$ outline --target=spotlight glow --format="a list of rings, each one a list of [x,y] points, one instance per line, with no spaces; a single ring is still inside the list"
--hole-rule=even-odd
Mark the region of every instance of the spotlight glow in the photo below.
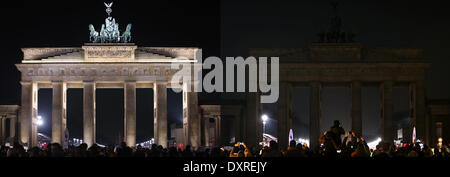
[[[370,147],[368,148],[375,150],[377,145],[383,140],[380,138],[375,139],[377,140],[368,143],[366,144]]]
[[[38,119],[37,121],[37,125],[40,126],[42,126],[44,123],[42,119]]]
[[[304,145],[305,143],[309,148],[310,144],[309,139],[299,138],[298,141],[298,143],[300,143]]]
[[[42,117],[43,116],[39,116],[38,114],[36,123],[38,126],[42,126],[44,123]]]
[[[266,122],[268,120],[268,116],[264,114],[263,116],[262,114],[262,118],[263,122]]]

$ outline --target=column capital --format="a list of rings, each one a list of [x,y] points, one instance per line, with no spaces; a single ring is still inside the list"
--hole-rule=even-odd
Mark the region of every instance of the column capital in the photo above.
[[[20,84],[23,85],[30,85],[34,82],[32,81],[20,81]]]
[[[84,87],[89,86],[93,86],[95,91],[96,86],[96,82],[94,81],[83,81],[83,83],[82,83]]]
[[[52,85],[54,83],[58,84],[56,83],[64,83],[66,81],[60,80],[53,80],[51,81]]]
[[[93,80],[84,80],[81,82],[86,83],[95,83],[95,81]]]
[[[197,80],[193,80],[189,82],[184,82],[183,80],[183,83],[188,83],[193,85],[201,83],[200,84],[203,82]]]
[[[60,81],[52,81],[51,85],[54,86],[65,86],[66,84],[66,82]]]
[[[136,83],[136,80],[125,80],[124,83]]]
[[[322,83],[318,81],[313,81],[309,82],[309,85],[313,87],[321,87],[322,85]]]
[[[357,84],[361,85],[362,83],[362,81],[358,80],[352,80],[351,82],[352,86],[353,84]]]
[[[156,81],[152,84],[162,85],[166,85],[169,83],[166,81]]]
[[[284,81],[280,82],[280,85],[292,86],[293,85],[292,82],[291,82]]]
[[[417,85],[422,86],[426,85],[425,84],[425,80],[421,79],[419,80],[418,80],[411,82],[411,84],[415,84],[417,87]]]
[[[388,85],[393,86],[394,85],[394,81],[392,80],[385,80],[384,82],[383,80],[381,84],[384,85]]]

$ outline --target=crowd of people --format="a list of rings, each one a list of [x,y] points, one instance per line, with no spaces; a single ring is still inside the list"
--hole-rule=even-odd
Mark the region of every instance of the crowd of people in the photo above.
[[[444,158],[449,157],[450,150],[448,145],[439,145],[434,148],[431,147],[418,141],[409,144],[405,143],[396,146],[391,142],[385,142],[381,141],[374,149],[370,149],[364,137],[358,135],[353,131],[345,132],[341,126],[339,121],[336,120],[330,130],[323,133],[319,139],[320,147],[316,152],[318,152],[319,156],[325,157],[342,158],[390,158],[409,157],[432,158],[430,157]],[[340,138],[345,134],[344,139]]]
[[[230,149],[222,147],[208,148],[198,148],[194,149],[187,145],[183,150],[175,147],[163,148],[163,146],[154,144],[149,148],[144,148],[139,145],[134,148],[127,146],[124,141],[118,146],[110,146],[101,147],[95,144],[90,147],[84,143],[78,146],[70,146],[66,149],[57,143],[51,143],[45,148],[34,147],[27,150],[16,141],[12,147],[4,146],[0,147],[0,158],[11,157],[29,157],[33,158],[38,157],[137,157],[141,158],[152,157],[194,157],[205,158],[210,157],[214,158],[237,157],[260,157],[265,158],[280,157],[327,158],[391,158],[406,157],[429,158],[448,158],[450,153],[449,146],[443,145],[434,148],[418,143],[410,144],[406,144],[402,146],[395,146],[389,142],[380,142],[375,149],[370,149],[363,137],[356,135],[354,131],[347,132],[341,127],[339,121],[336,121],[329,131],[324,132],[319,139],[320,147],[311,150],[306,144],[298,143],[292,139],[287,149],[280,149],[277,141],[270,141],[268,146],[254,146],[248,147],[244,142],[238,142]],[[344,138],[340,138],[344,135],[345,134]]]

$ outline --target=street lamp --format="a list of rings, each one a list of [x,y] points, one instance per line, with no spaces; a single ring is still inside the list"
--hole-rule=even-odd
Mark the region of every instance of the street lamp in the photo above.
[[[268,118],[268,117],[265,113],[263,116],[262,114],[263,128],[263,134],[265,134],[265,126],[267,122]]]

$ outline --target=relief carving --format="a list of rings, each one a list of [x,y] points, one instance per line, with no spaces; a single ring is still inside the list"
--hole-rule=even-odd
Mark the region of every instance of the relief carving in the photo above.
[[[129,68],[123,68],[122,71],[122,76],[127,76],[129,74],[128,69]]]
[[[34,73],[33,69],[28,69],[26,75],[29,76],[33,76],[34,74]]]

